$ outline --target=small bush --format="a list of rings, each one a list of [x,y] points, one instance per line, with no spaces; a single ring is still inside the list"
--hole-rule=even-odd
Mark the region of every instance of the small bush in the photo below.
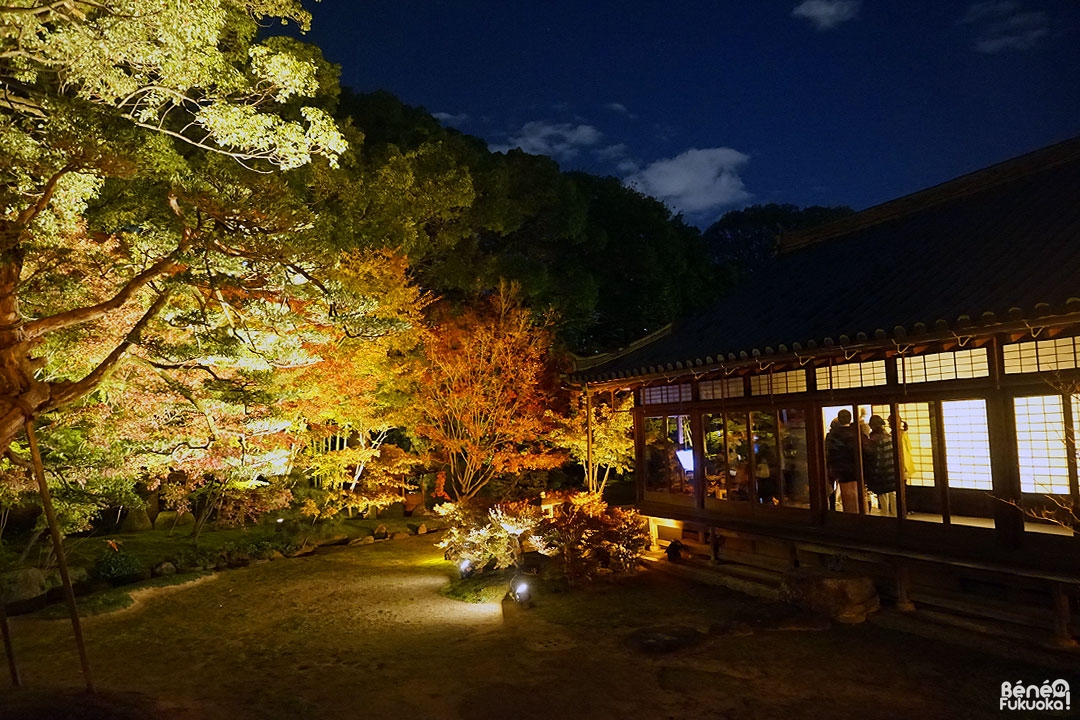
[[[115,543],[110,543],[110,547],[96,560],[93,569],[94,576],[115,585],[133,582],[141,577],[142,568],[138,560],[124,551]]]

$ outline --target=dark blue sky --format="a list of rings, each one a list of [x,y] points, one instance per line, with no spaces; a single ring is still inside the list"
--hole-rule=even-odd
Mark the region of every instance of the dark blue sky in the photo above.
[[[987,2],[848,0],[533,0],[325,0],[307,5],[315,17],[309,39],[342,68],[343,83],[359,91],[386,90],[439,116],[445,124],[485,139],[494,151],[515,146],[554,157],[563,168],[616,176],[661,199],[699,225],[750,203],[845,204],[861,209],[1080,133],[1080,3],[1076,0],[991,0]]]

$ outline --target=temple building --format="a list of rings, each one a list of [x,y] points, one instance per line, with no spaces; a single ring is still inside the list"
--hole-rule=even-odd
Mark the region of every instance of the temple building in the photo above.
[[[1080,426],[1080,137],[875,207],[812,231],[782,238],[779,255],[770,265],[751,274],[717,304],[618,354],[579,364],[572,379],[593,392],[634,392],[637,502],[661,544],[677,537],[727,565],[772,569],[844,562],[874,576],[881,592],[902,608],[937,607],[1043,628],[1061,644],[1074,643],[1080,564],[1077,430]]]

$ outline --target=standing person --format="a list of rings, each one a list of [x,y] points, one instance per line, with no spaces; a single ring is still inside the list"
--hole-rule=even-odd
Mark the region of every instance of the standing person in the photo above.
[[[839,485],[843,512],[848,513],[859,513],[858,496],[858,470],[856,462],[857,441],[850,411],[842,408],[839,412],[835,421],[826,437],[826,455],[829,477]]]
[[[895,516],[896,512],[895,502],[897,486],[893,440],[886,428],[886,423],[879,415],[873,415],[869,421],[870,434],[863,447],[863,471],[867,489],[877,497],[879,508],[883,514]]]

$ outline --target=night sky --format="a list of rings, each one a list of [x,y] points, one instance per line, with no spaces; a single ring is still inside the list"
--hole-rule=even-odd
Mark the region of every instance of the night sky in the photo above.
[[[435,114],[444,124],[485,139],[493,151],[516,147],[555,158],[562,168],[615,176],[660,199],[695,223],[704,226],[726,211],[754,203],[843,204],[862,209],[1080,133],[1080,2],[1074,0],[955,2],[948,0],[710,0],[325,0],[305,3],[315,16],[309,39],[342,68],[342,83],[362,92],[384,89]]]

